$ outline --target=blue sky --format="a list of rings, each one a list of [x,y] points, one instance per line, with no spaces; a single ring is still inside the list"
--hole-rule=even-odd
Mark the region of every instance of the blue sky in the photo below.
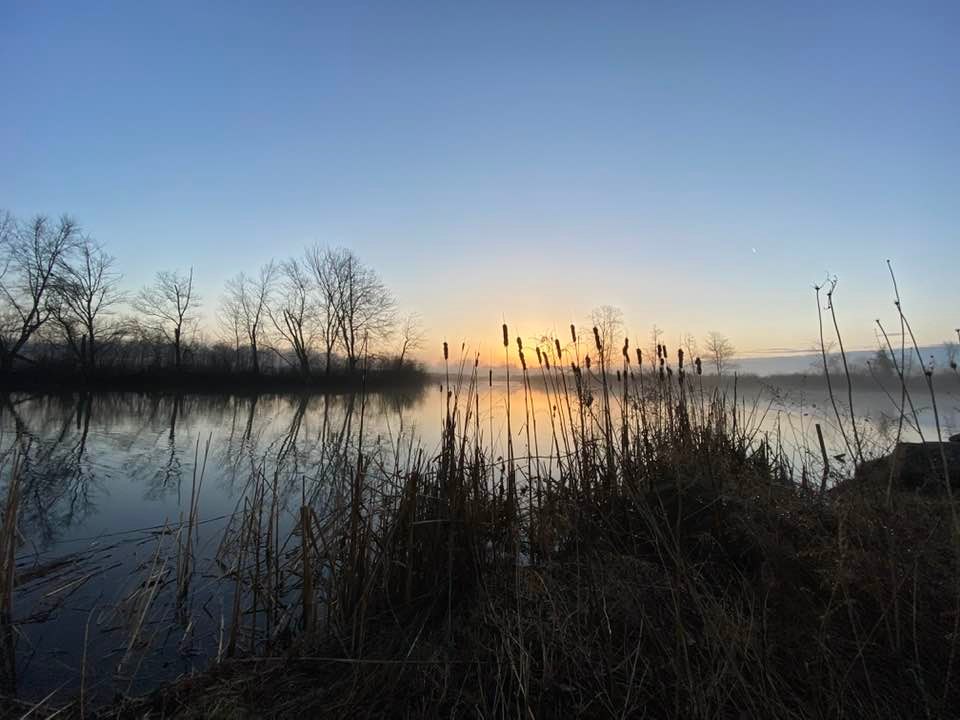
[[[349,246],[384,275],[405,309],[421,312],[433,339],[495,343],[502,317],[527,335],[583,320],[595,304],[622,306],[633,334],[646,336],[655,322],[671,337],[720,329],[743,350],[808,347],[817,332],[812,284],[828,272],[839,274],[838,304],[848,343],[872,345],[872,320],[892,313],[885,258],[895,261],[905,303],[923,343],[948,339],[960,320],[960,3],[559,3],[72,3],[0,1],[0,68],[4,100],[0,120],[0,206],[20,215],[69,212],[114,252],[131,288],[159,269],[194,266],[211,315],[226,277],[318,242]]]

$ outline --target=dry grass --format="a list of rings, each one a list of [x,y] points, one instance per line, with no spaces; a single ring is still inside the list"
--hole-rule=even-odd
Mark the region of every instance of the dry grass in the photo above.
[[[957,612],[956,556],[949,499],[897,492],[890,500],[885,486],[844,483],[828,492],[793,480],[820,472],[790,467],[779,449],[757,436],[749,406],[692,382],[680,361],[675,372],[664,347],[654,368],[632,367],[624,345],[621,387],[614,392],[608,354],[595,333],[598,362],[581,361],[574,331],[572,347],[551,342],[535,349],[549,407],[550,447],[538,447],[531,425],[536,415],[527,366],[521,372],[525,425],[515,436],[526,448],[515,452],[512,428],[501,458],[479,422],[478,359],[464,355],[447,380],[442,443],[434,458],[413,451],[390,465],[345,443],[314,480],[303,479],[293,533],[281,538],[279,517],[288,499],[276,473],[264,464],[253,472],[244,505],[224,536],[218,557],[234,588],[221,662],[206,673],[99,711],[101,717],[449,717],[851,718],[948,717],[960,704],[960,690],[950,680]]]

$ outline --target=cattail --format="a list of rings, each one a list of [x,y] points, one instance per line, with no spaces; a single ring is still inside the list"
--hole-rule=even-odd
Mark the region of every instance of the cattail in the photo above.
[[[519,355],[521,363],[522,368],[525,372],[527,369],[527,367],[523,350],[522,351],[522,347],[519,351]]]
[[[621,382],[621,371],[618,369],[617,368],[616,375],[617,381],[618,383]]]
[[[445,342],[443,342],[443,349],[444,361],[448,360],[449,356],[448,348],[448,344],[445,340]]]
[[[642,367],[642,352],[639,346],[636,350],[637,361],[638,365]]]
[[[682,371],[683,368],[684,362],[684,352],[681,348],[678,351],[678,361],[679,367]]]
[[[503,335],[503,344],[505,348],[508,347],[509,343],[508,328],[505,322],[502,327]]]
[[[562,360],[562,353],[561,346],[559,340],[560,339],[555,339],[555,344],[557,356],[557,360],[560,361]]]
[[[516,340],[518,348],[518,349],[521,353],[523,349],[522,339],[518,336]]]
[[[702,375],[702,364],[701,359],[700,357],[696,357],[694,364],[695,364],[696,370],[696,374],[698,375]]]
[[[549,359],[548,355],[544,352],[543,354],[543,358],[545,366],[548,371],[550,370],[550,366]]]
[[[492,387],[492,368],[488,370],[488,387]]]
[[[577,342],[577,337],[576,333],[575,326],[576,325],[572,324],[570,326],[572,341],[575,345]]]
[[[603,351],[603,346],[600,337],[599,331],[597,326],[593,326],[593,332],[595,340],[596,347],[599,353]]]
[[[539,346],[536,346],[536,352],[538,360],[538,365],[542,365],[543,363],[541,350],[540,350]]]
[[[661,344],[658,343],[656,346],[656,352],[658,360],[662,357],[662,348]]]
[[[589,355],[587,355],[585,359],[585,362],[587,370],[589,371],[591,367],[591,360]]]
[[[629,342],[628,338],[625,338],[623,347],[622,352],[626,362],[629,363]]]

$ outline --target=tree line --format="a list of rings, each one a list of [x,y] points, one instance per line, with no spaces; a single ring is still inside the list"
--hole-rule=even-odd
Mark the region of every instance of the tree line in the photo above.
[[[412,354],[423,346],[425,334],[416,315],[401,315],[394,296],[374,269],[366,265],[349,249],[315,246],[282,261],[271,260],[252,275],[242,272],[229,280],[215,310],[215,322],[210,328],[201,324],[201,301],[193,269],[158,271],[151,283],[133,292],[124,290],[116,258],[67,215],[56,221],[41,215],[23,221],[6,212],[0,213],[0,373],[6,375],[20,367],[67,367],[85,372],[199,369],[253,374],[292,371],[304,377],[358,372],[362,363],[384,368],[409,368]]]

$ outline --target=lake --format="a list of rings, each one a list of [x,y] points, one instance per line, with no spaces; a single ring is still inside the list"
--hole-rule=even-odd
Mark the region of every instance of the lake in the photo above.
[[[50,396],[8,395],[0,403],[0,451],[4,461],[0,486],[5,499],[15,455],[20,462],[20,540],[16,551],[15,632],[3,642],[15,644],[16,694],[36,701],[56,689],[63,698],[83,685],[88,697],[110,698],[116,691],[136,693],[208,664],[223,650],[233,597],[223,540],[233,518],[251,499],[251,478],[266,478],[272,493],[278,534],[289,532],[305,499],[320,504],[335,502],[340,482],[351,473],[361,448],[373,472],[388,478],[393,468],[436,454],[448,403],[457,404],[457,395],[435,382],[416,393],[368,395],[213,395],[81,394]],[[796,467],[820,462],[814,424],[820,423],[835,467],[850,467],[831,406],[820,382],[775,389],[756,382],[737,388],[741,419],[757,443],[766,438]],[[546,472],[553,471],[554,431],[563,432],[557,393],[531,382],[528,406],[521,383],[514,380],[509,397],[516,454],[526,455],[527,431]],[[865,441],[872,454],[885,451],[896,436],[898,394],[860,390],[853,399]],[[470,417],[472,431],[495,456],[505,453],[507,386],[498,380],[488,387],[485,376]],[[178,598],[175,579],[180,571],[183,522],[195,517],[190,593]],[[938,399],[943,434],[959,432],[960,398],[948,389]],[[928,396],[915,389],[914,399],[924,437],[937,437]],[[902,437],[913,440],[919,433],[907,426]],[[620,383],[613,383],[612,395],[619,398]]]

